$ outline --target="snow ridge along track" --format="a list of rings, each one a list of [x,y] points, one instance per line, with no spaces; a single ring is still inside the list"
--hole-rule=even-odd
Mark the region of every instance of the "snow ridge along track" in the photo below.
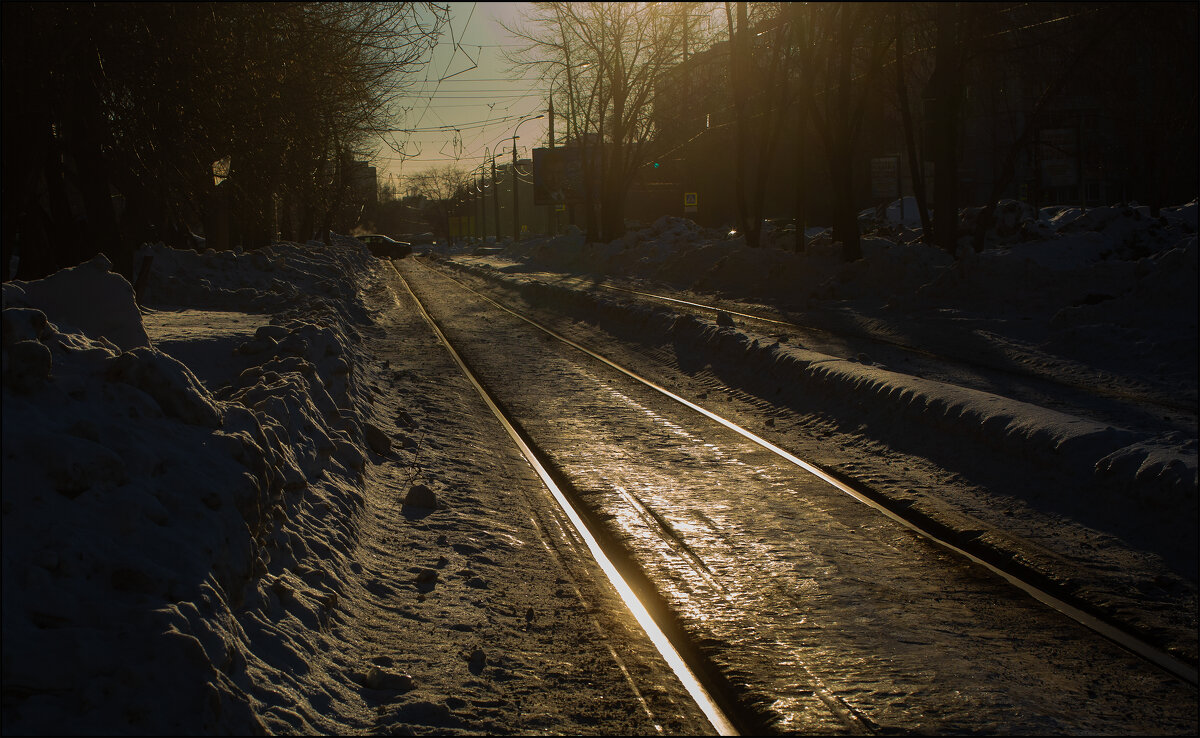
[[[1148,397],[1099,386],[1066,380],[1060,377],[1038,374],[1015,367],[1003,367],[973,360],[965,356],[949,356],[878,336],[868,336],[871,341],[892,346],[902,350],[951,363],[957,363],[997,373],[1036,380],[1076,390],[1082,390],[1122,400],[1134,400],[1148,403],[1167,409],[1195,414],[1196,406],[1158,397]],[[751,313],[740,312],[708,304],[684,300],[654,293],[600,283],[596,285],[609,291],[622,292],[660,301],[682,305],[718,314],[723,313],[758,322],[798,329],[825,331]]]
[[[558,333],[476,291],[439,270],[433,270],[471,293],[569,346],[588,355],[621,373],[729,429],[834,487],[847,495],[941,547],[987,569],[1037,600],[1191,685],[1197,685],[1197,669],[1111,623],[1085,610],[1086,603],[1065,601],[1031,581],[1029,573],[1007,559],[991,556],[986,548],[971,552],[970,540],[956,545],[945,539],[945,534],[928,528],[922,521],[912,519],[900,510],[894,510],[855,488],[853,480],[832,474],[801,459],[730,421],[673,393]]]
[[[1131,401],[1145,403],[1165,409],[1188,413],[1195,416],[1196,405],[1177,401],[1167,397],[1131,392],[1087,382],[1077,381],[1057,375],[1030,371],[1017,366],[1004,366],[973,360],[970,356],[945,354],[915,346],[879,335],[859,335],[873,343],[892,347],[911,354],[937,360],[950,365],[958,365],[983,370],[989,373],[1008,376],[1056,386],[1078,392],[1083,392],[1119,401]],[[611,292],[623,293],[718,315],[723,314],[766,325],[830,335],[834,335],[827,329],[735,310],[725,307],[667,296],[652,292],[596,282],[593,287]],[[488,268],[463,260],[447,262],[452,267],[488,278],[494,279]]]
[[[739,720],[741,731],[726,714],[736,715],[736,703],[730,695],[729,685],[723,683],[712,664],[702,662],[699,652],[672,622],[660,623],[663,613],[656,619],[612,561],[601,541],[584,520],[580,510],[568,497],[570,487],[543,454],[538,453],[528,437],[507,414],[481,383],[465,361],[458,353],[398,270],[397,274],[425,319],[463,372],[538,474],[636,619],[716,730],[720,735],[737,735],[744,732],[757,732],[758,726],[743,716]],[[641,586],[643,592],[651,591],[647,586]],[[703,684],[698,674],[705,676]]]

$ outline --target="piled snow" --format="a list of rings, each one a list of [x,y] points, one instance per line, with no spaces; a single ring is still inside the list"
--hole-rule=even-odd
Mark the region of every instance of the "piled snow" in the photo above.
[[[792,238],[767,241],[777,247],[747,248],[740,238],[730,239],[679,218],[666,218],[609,244],[586,244],[577,236],[527,242],[509,248],[505,256],[522,263],[522,269],[649,279],[680,289],[778,304],[785,308],[803,309],[831,300],[858,301],[856,308],[885,305],[897,313],[925,314],[953,312],[963,316],[1030,320],[1032,326],[1049,332],[1041,339],[1073,356],[1138,353],[1153,365],[1194,377],[1197,300],[1196,202],[1164,209],[1157,219],[1138,204],[1098,208],[1044,208],[1038,213],[1022,202],[1001,201],[984,250],[976,254],[968,248],[979,208],[963,211],[959,259],[919,241],[920,232],[893,222],[876,221],[872,210],[861,245],[863,259],[846,264],[841,247],[820,230],[802,254],[794,252]],[[1193,381],[1187,398],[1196,399]]]
[[[289,701],[261,690],[264,683],[282,690],[306,670],[277,665],[306,662],[291,623],[300,622],[315,639],[339,595],[343,560],[360,505],[366,448],[386,453],[352,369],[365,360],[347,315],[366,316],[347,275],[364,270],[369,256],[361,246],[342,242],[333,249],[282,243],[249,256],[154,249],[156,279],[147,293],[182,289],[190,301],[231,310],[292,304],[296,314],[259,315],[262,324],[237,352],[241,372],[233,383],[211,393],[184,364],[150,344],[131,286],[101,257],[38,281],[5,283],[3,300],[4,400],[3,534],[5,733],[37,732],[49,717],[62,732],[263,733],[266,728],[256,711]],[[223,273],[239,260],[251,260],[259,269],[237,269],[244,283],[203,277]]]
[[[517,274],[544,271],[642,279],[734,300],[773,303],[790,310],[837,309],[839,316],[870,317],[903,332],[919,321],[950,327],[954,320],[984,327],[974,334],[957,329],[973,345],[1008,341],[1038,346],[1045,355],[1146,384],[1174,403],[1196,403],[1197,285],[1196,202],[1164,210],[1158,219],[1140,205],[1099,208],[1047,208],[1039,212],[1020,202],[1000,202],[983,252],[962,251],[958,259],[918,240],[920,234],[896,222],[872,221],[861,242],[863,258],[848,264],[824,231],[800,254],[787,238],[778,247],[750,248],[677,219],[666,219],[608,245],[546,242],[507,257],[520,263],[492,262],[534,302],[556,304],[599,321],[647,331],[647,340],[702,352],[706,361],[739,368],[747,383],[770,396],[784,386],[852,425],[862,422],[872,437],[922,454],[955,461],[985,455],[1056,472],[1069,481],[1081,505],[1102,489],[1116,505],[1133,505],[1164,524],[1194,519],[1197,503],[1197,444],[1194,435],[1151,429],[1132,430],[985,392],[911,376],[850,357],[840,359],[782,343],[726,321],[714,325],[666,308],[654,308]],[[977,209],[963,212],[962,245],[969,244]]]
[[[357,565],[347,557],[362,518],[364,470],[372,458],[392,453],[359,370],[368,364],[358,328],[372,323],[359,290],[371,279],[373,258],[356,240],[338,239],[333,247],[280,243],[254,253],[145,249],[155,261],[141,297],[164,312],[139,311],[131,286],[101,257],[41,280],[3,285],[3,466],[4,733],[43,731],[48,716],[65,733],[259,733],[282,726],[309,733],[325,723],[304,712],[301,683],[326,645],[323,633]],[[919,242],[910,223],[882,222],[862,241],[863,259],[847,265],[825,229],[814,229],[808,250],[795,253],[785,227],[770,233],[767,248],[747,249],[742,240],[667,217],[612,244],[585,244],[581,233],[508,245],[508,254],[529,268],[653,279],[675,286],[804,306],[827,301],[904,316],[943,311],[956,315],[1028,318],[1047,346],[1078,357],[1119,355],[1177,383],[1179,400],[1195,404],[1197,284],[1196,202],[1151,216],[1144,207],[1045,209],[1039,213],[1003,202],[986,250],[958,260]],[[946,442],[955,454],[990,453],[1080,476],[1119,497],[1139,518],[1195,521],[1198,446],[1195,436],[1138,432],[793,346],[738,328],[527,279],[519,283],[531,296],[670,339],[763,382],[786,386],[866,425],[868,434],[901,442]],[[163,351],[176,338],[180,349],[206,342],[227,358],[212,366]],[[406,677],[376,668],[330,680],[378,687]],[[409,504],[436,505],[438,492],[415,484]],[[162,321],[180,334],[148,329]]]
[[[873,432],[884,440],[912,442],[914,431],[970,453],[997,452],[1019,462],[1029,461],[1064,472],[1102,477],[1105,484],[1141,497],[1149,490],[1168,494],[1175,505],[1196,506],[1196,444],[1185,439],[1172,448],[1159,448],[1153,462],[1134,464],[1117,460],[1148,457],[1141,449],[1147,439],[1141,434],[980,391],[907,375],[856,360],[845,360],[788,345],[742,328],[710,324],[665,308],[629,305],[625,300],[604,297],[531,278],[512,282],[527,298],[540,304],[552,304],[602,322],[616,323],[646,331],[654,340],[702,352],[707,361],[735,366],[760,384],[786,386],[846,412],[846,408],[869,410],[877,427]]]
[[[45,312],[52,313],[64,328],[74,328],[99,337],[105,343],[120,349],[149,346],[149,340],[139,317],[137,307],[131,300],[132,295],[129,284],[120,276],[110,271],[111,263],[101,255],[77,267],[62,270],[49,279],[29,283],[15,282],[5,284],[5,306],[7,307],[10,293],[22,296],[24,302],[37,305]],[[97,305],[113,305],[112,310],[96,310]],[[21,338],[37,338],[30,334]],[[9,336],[6,324],[6,343]]]

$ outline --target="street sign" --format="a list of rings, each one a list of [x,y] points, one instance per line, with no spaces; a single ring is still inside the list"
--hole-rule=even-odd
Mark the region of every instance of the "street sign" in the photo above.
[[[684,192],[684,212],[689,213],[698,212],[698,193],[694,192]]]
[[[899,175],[900,157],[895,156],[871,158],[871,173],[872,199],[886,201],[899,197],[900,185]]]

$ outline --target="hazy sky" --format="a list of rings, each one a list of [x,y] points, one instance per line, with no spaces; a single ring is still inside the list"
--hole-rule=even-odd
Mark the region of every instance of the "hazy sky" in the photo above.
[[[470,170],[485,160],[485,149],[502,151],[507,161],[511,156],[511,135],[520,118],[543,113],[545,82],[539,78],[511,80],[501,52],[512,48],[515,40],[500,27],[499,20],[512,25],[520,22],[521,12],[529,7],[529,3],[450,2],[451,21],[434,52],[431,63],[417,75],[404,116],[397,126],[419,131],[394,134],[394,143],[406,153],[403,158],[385,145],[376,160],[380,184],[387,183],[389,174],[398,177],[455,162]],[[521,124],[518,152],[524,159],[532,148],[546,145],[547,119]]]

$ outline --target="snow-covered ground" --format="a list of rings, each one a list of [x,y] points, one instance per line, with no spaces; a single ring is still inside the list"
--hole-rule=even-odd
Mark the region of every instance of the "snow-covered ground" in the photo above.
[[[868,222],[862,260],[846,265],[826,232],[814,228],[807,252],[796,253],[791,231],[769,234],[766,248],[748,249],[740,239],[667,217],[612,244],[584,244],[580,234],[447,254],[447,263],[505,285],[528,301],[652,346],[696,351],[692,367],[761,399],[788,389],[792,405],[824,419],[841,434],[828,442],[834,467],[856,477],[896,477],[887,467],[911,466],[913,457],[925,458],[973,483],[970,493],[946,476],[932,490],[878,489],[891,502],[962,534],[960,540],[1063,585],[1062,591],[1149,633],[1177,628],[1177,638],[1159,639],[1194,661],[1197,551],[1197,288],[1196,203],[1164,209],[1159,219],[1140,207],[1032,209],[1003,202],[986,251],[956,260],[915,240],[919,234],[897,222]],[[630,288],[785,320],[795,327],[736,319],[630,294]],[[827,430],[797,427],[801,435],[770,437],[787,445]],[[1042,550],[1008,546],[1007,535],[1016,535]]]
[[[530,552],[529,516],[515,491],[536,480],[492,480],[504,465],[461,440],[492,433],[467,405],[422,323],[397,307],[378,261],[353,242],[339,240],[331,250],[317,244],[280,244],[249,254],[148,249],[155,259],[139,312],[131,287],[102,257],[36,282],[5,282],[3,322],[4,732],[525,732],[639,732],[653,728],[607,706],[625,680],[582,636],[595,627],[582,605],[576,621],[560,599],[572,577]],[[730,366],[750,365],[858,396],[833,407],[861,405],[864,392],[935,437],[971,427],[984,443],[1078,467],[1107,485],[1096,503],[1152,532],[1171,521],[1174,540],[1157,553],[1190,581],[1191,659],[1195,659],[1197,249],[1195,201],[1152,219],[1144,208],[1061,209],[1034,214],[1010,203],[988,249],[955,262],[899,223],[879,223],[863,241],[864,260],[845,265],[826,233],[796,254],[787,232],[770,233],[762,250],[671,218],[606,245],[584,245],[578,237],[528,241],[490,258],[491,267],[512,273],[588,275],[537,289],[579,291],[598,274],[737,304],[756,303],[867,337],[898,336],[951,357],[1011,363],[1029,375],[1057,376],[1152,409],[1128,424],[1114,422],[1121,406],[1106,405],[1097,418],[1063,410],[914,376],[854,349],[843,357],[771,339],[749,327],[641,314],[649,330],[674,330]]]
[[[902,224],[896,203],[862,240],[863,260],[845,264],[826,230],[815,229],[809,249],[797,254],[791,230],[768,232],[765,248],[747,249],[742,239],[700,228],[686,219],[666,218],[610,244],[585,244],[579,235],[526,241],[484,258],[459,258],[463,265],[481,264],[510,277],[539,277],[561,289],[591,287],[596,277],[725,306],[754,306],[762,313],[842,334],[841,363],[823,361],[832,357],[773,341],[763,324],[744,330],[698,326],[706,342],[737,344],[730,349],[774,372],[820,375],[828,385],[877,396],[903,416],[924,423],[976,426],[995,444],[1064,453],[1103,436],[1113,455],[1103,460],[1104,470],[1161,488],[1171,503],[1196,506],[1197,306],[1196,202],[1168,209],[1152,219],[1146,207],[1046,208],[1036,214],[1026,204],[1001,202],[987,250],[957,260],[917,240],[920,232]],[[992,394],[953,392],[946,384],[981,384],[970,372],[940,367],[939,382],[930,383],[872,359],[873,350],[856,350],[855,338],[906,346],[938,354],[950,364],[979,365],[1059,386],[1068,397],[1024,402],[1004,401],[1010,387],[994,387]],[[925,407],[937,396],[944,407]]]
[[[499,428],[418,315],[389,285],[387,266],[354,240],[338,239],[334,246],[281,243],[251,254],[147,249],[155,260],[140,312],[131,287],[102,256],[39,281],[5,283],[3,319],[3,729],[5,734],[518,733],[654,733],[650,707],[672,733],[707,732],[699,710],[663,710],[656,700],[688,705],[686,696],[605,588],[533,490],[541,483],[516,450],[495,442]],[[655,695],[638,695],[634,679],[667,686]]]

